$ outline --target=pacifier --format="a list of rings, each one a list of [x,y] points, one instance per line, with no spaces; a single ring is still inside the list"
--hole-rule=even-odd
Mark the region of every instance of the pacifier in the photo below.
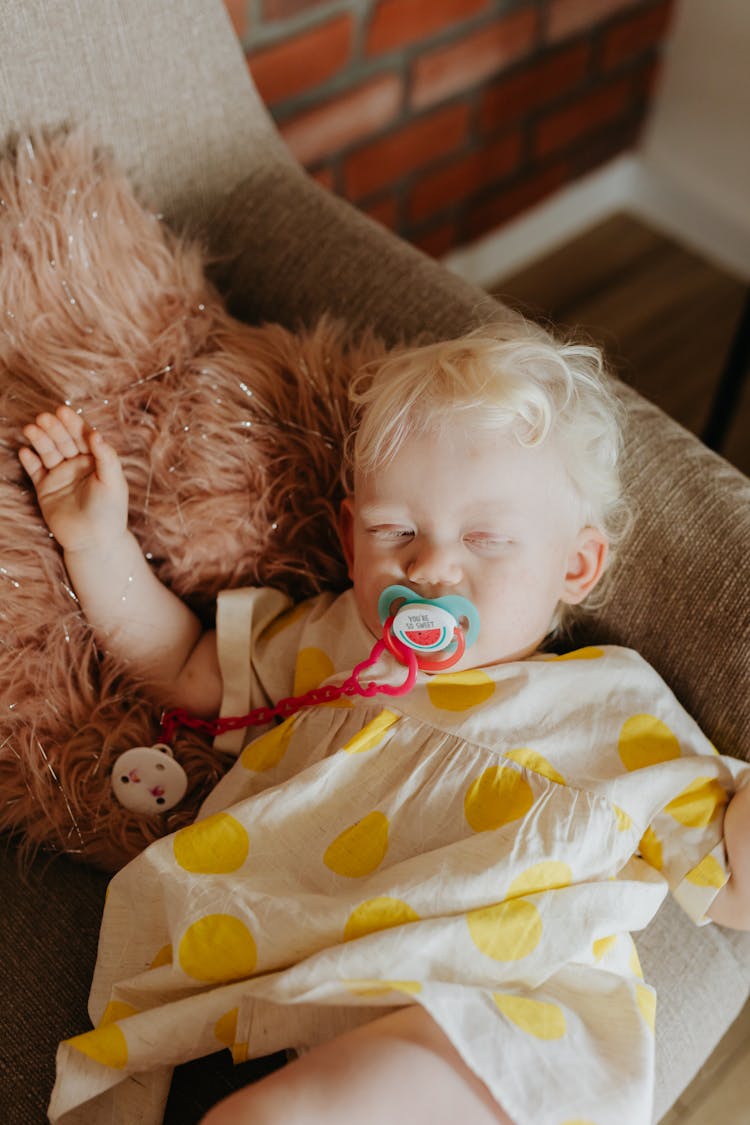
[[[113,792],[119,803],[132,812],[151,814],[159,814],[169,810],[181,801],[188,787],[187,775],[181,765],[175,760],[171,748],[162,742],[152,746],[134,747],[120,754],[113,766],[111,781]]]
[[[479,633],[479,613],[469,600],[459,595],[449,595],[434,599],[422,598],[407,587],[400,585],[391,585],[382,592],[378,601],[378,615],[384,630],[383,638],[387,647],[396,658],[401,660],[398,643],[416,652],[418,667],[426,672],[443,671],[455,665],[462,657],[467,647],[474,643]],[[435,654],[444,654],[438,659],[430,659]]]

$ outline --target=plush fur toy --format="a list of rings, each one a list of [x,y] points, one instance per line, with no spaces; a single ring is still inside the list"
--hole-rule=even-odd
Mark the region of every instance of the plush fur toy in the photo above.
[[[122,750],[156,740],[160,708],[111,656],[97,647],[67,580],[60,551],[42,522],[31,486],[16,459],[22,428],[37,412],[67,401],[117,446],[130,485],[131,526],[159,576],[209,621],[215,596],[221,588],[251,583],[273,584],[299,598],[347,583],[334,529],[339,493],[340,447],[348,425],[345,387],[354,369],[381,350],[375,341],[349,346],[340,327],[325,321],[308,333],[293,334],[277,326],[248,327],[230,317],[204,274],[204,255],[198,243],[178,237],[140,203],[114,162],[79,131],[51,137],[21,137],[0,159],[0,713],[0,830],[18,837],[22,856],[39,849],[66,852],[113,871],[155,838],[188,822],[229,761],[192,733],[178,736],[174,750],[190,777],[187,797],[173,812],[149,819],[127,812],[112,796],[109,774]]]

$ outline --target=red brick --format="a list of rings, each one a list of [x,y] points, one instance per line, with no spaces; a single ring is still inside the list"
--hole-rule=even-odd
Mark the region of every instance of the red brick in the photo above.
[[[284,19],[300,12],[320,6],[329,0],[264,0],[262,12],[264,20],[275,20]]]
[[[521,135],[517,131],[481,148],[446,167],[425,176],[413,188],[409,203],[410,218],[418,221],[467,197],[494,181],[501,179],[515,169],[520,161],[521,147]]]
[[[366,214],[391,230],[396,230],[398,225],[398,203],[394,196],[390,195],[362,209]]]
[[[259,92],[266,104],[272,105],[321,84],[340,70],[350,58],[354,22],[349,14],[320,25],[292,38],[256,52],[249,57],[250,69]]]
[[[292,119],[281,126],[280,131],[293,153],[301,162],[310,164],[329,156],[353,143],[361,140],[391,123],[399,113],[402,104],[403,84],[397,75],[388,74],[371,80],[350,91]]]
[[[587,94],[560,110],[553,111],[540,121],[535,131],[534,142],[534,155],[542,157],[566,148],[574,144],[582,137],[623,115],[632,102],[631,83],[627,80],[621,80]]]
[[[567,162],[558,162],[542,170],[534,172],[517,184],[503,192],[497,194],[489,201],[472,209],[468,224],[468,233],[471,238],[476,238],[512,219],[543,200],[564,185],[570,177],[571,171]]]
[[[608,70],[652,48],[664,38],[672,14],[673,6],[671,2],[667,2],[641,12],[618,24],[606,33],[602,51],[602,65]]]
[[[464,103],[441,109],[354,153],[346,162],[344,171],[347,196],[358,199],[400,179],[405,175],[458,148],[466,134],[469,121],[469,107]]]
[[[378,5],[371,19],[366,40],[366,54],[372,55],[399,48],[424,39],[450,25],[465,20],[487,9],[488,0],[383,0]]]
[[[459,242],[457,225],[453,222],[445,222],[411,239],[412,243],[434,258],[440,258],[455,246]]]
[[[237,36],[241,39],[246,35],[248,26],[247,10],[248,6],[248,0],[223,0],[225,6]]]
[[[569,158],[576,178],[609,161],[614,157],[636,145],[644,117],[643,109],[641,108],[624,121],[591,135]]]
[[[538,107],[558,100],[562,95],[570,93],[581,81],[587,73],[590,57],[590,47],[588,43],[580,43],[539,61],[492,86],[483,96],[480,103],[479,124],[482,131],[486,133],[495,131],[526,116]]]
[[[662,75],[663,67],[663,59],[657,56],[649,59],[639,68],[634,80],[636,92],[647,102],[651,101],[655,94]]]
[[[333,168],[329,165],[318,168],[311,174],[313,179],[319,184],[329,190],[334,190],[335,177]]]
[[[546,36],[549,41],[557,40],[599,26],[615,14],[643,3],[643,0],[550,0]]]
[[[513,14],[463,38],[449,46],[427,52],[418,58],[413,65],[412,105],[419,107],[431,105],[461,91],[471,88],[529,52],[534,45],[537,25],[536,10],[525,8]]]

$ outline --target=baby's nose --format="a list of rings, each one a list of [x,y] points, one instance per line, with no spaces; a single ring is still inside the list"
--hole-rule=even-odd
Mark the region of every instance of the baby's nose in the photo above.
[[[417,584],[428,585],[450,586],[458,584],[462,578],[462,570],[459,562],[450,546],[444,546],[428,542],[416,541],[414,548],[414,553],[406,567],[406,575],[409,580]]]

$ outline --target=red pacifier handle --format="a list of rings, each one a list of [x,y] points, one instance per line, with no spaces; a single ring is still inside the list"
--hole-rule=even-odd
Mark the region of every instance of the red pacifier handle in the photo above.
[[[463,629],[456,623],[453,639],[456,643],[456,648],[450,655],[441,660],[433,660],[421,655],[416,654],[416,662],[419,669],[428,672],[440,672],[451,668],[462,658],[466,649],[466,641]],[[403,652],[405,645],[393,635],[392,626],[396,614],[392,614],[386,621],[384,625],[383,639],[388,649],[397,660],[403,663]]]
[[[344,697],[358,695],[369,699],[380,693],[395,697],[409,693],[416,683],[419,659],[414,652],[395,637],[391,640],[385,632],[383,638],[376,641],[369,656],[355,667],[349,677],[341,684],[318,687],[296,697],[286,697],[273,706],[260,706],[241,716],[230,716],[209,720],[192,714],[184,708],[173,708],[163,713],[160,731],[160,743],[168,744],[180,726],[214,735],[254,726],[266,725],[276,718],[286,719],[302,709],[334,702]],[[372,681],[366,684],[360,683],[360,676],[376,663],[386,648],[407,671],[405,679],[398,685],[380,684]]]

